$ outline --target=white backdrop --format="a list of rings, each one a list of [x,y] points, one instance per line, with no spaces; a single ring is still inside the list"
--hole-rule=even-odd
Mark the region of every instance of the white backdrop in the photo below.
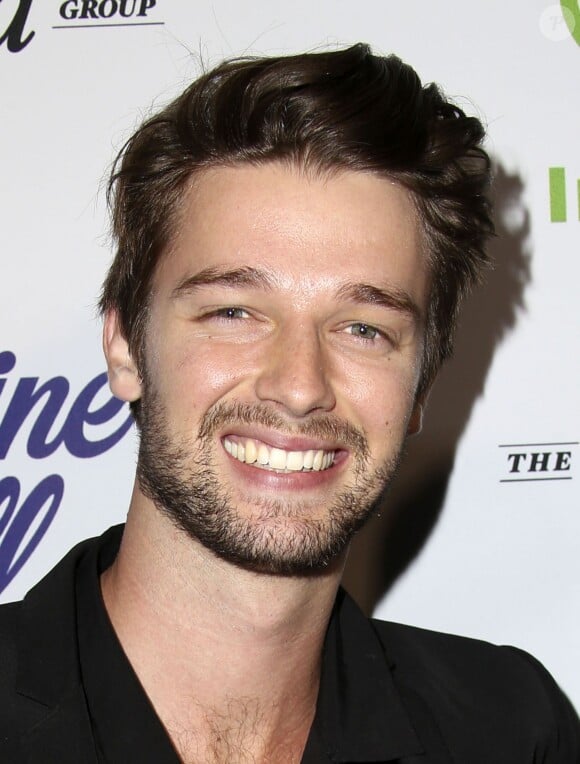
[[[136,460],[134,434],[123,435],[128,412],[115,410],[98,376],[104,371],[95,306],[100,283],[110,259],[103,182],[115,152],[150,107],[163,104],[200,72],[200,59],[211,65],[231,55],[286,53],[363,40],[382,53],[395,52],[415,66],[424,80],[440,81],[464,108],[481,116],[490,128],[489,148],[495,158],[500,237],[493,246],[498,266],[466,313],[455,357],[433,392],[424,433],[409,443],[409,456],[390,504],[355,544],[346,581],[363,605],[383,617],[525,647],[545,662],[576,705],[580,708],[580,517],[579,306],[580,158],[578,153],[580,42],[580,11],[576,0],[562,0],[566,20],[559,5],[539,0],[464,2],[457,0],[389,2],[385,0],[265,2],[150,0],[0,0],[0,128],[2,269],[0,283],[0,584],[2,602],[21,597],[76,541],[124,519]]]

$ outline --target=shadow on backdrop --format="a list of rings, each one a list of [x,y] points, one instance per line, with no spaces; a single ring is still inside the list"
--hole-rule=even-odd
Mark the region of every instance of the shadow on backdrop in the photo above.
[[[497,163],[494,169],[494,200],[497,237],[489,245],[493,266],[485,281],[467,301],[461,315],[454,356],[442,369],[431,393],[422,432],[408,441],[404,460],[396,480],[379,511],[356,537],[351,548],[343,583],[362,609],[369,614],[398,577],[418,555],[436,524],[443,506],[458,443],[469,421],[474,404],[482,393],[495,350],[506,334],[515,326],[519,313],[525,309],[524,291],[530,281],[529,214],[522,201],[523,184],[519,175],[508,173]]]

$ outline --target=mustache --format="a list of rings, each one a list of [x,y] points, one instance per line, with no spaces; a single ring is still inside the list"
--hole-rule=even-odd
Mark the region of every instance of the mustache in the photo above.
[[[221,402],[209,409],[202,419],[198,435],[200,440],[208,439],[225,426],[241,423],[248,425],[259,425],[287,435],[310,437],[325,440],[335,441],[345,448],[355,453],[361,459],[367,460],[370,455],[367,439],[363,430],[356,427],[349,422],[333,415],[323,414],[317,415],[298,424],[291,424],[283,417],[264,404],[249,405],[240,402],[232,403]]]

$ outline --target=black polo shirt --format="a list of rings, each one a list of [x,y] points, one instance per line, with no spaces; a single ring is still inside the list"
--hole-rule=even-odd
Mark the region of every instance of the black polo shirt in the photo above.
[[[383,647],[372,625],[344,592],[340,591],[331,618],[324,645],[321,681],[316,713],[302,760],[303,764],[325,764],[329,762],[384,762],[421,753],[422,747],[412,727],[393,681]],[[121,536],[118,531],[107,535],[100,549],[95,545],[81,558],[76,575],[77,629],[81,675],[99,764],[179,764],[180,760],[165,730],[122,649],[106,613],[100,590],[99,574],[113,563]],[[441,741],[437,740],[434,747],[439,749]]]
[[[345,593],[339,592],[324,644],[321,682],[316,715],[302,761],[307,764],[335,762],[427,764],[580,764],[580,724],[572,706],[540,663],[518,650],[388,622],[366,620]],[[5,764],[160,764],[179,761],[164,730],[125,657],[107,617],[100,593],[98,574],[114,560],[122,530],[114,527],[100,538],[79,543],[21,602],[0,606],[0,761]]]

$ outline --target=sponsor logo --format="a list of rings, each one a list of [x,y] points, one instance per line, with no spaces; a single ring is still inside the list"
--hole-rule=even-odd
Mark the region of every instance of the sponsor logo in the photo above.
[[[157,0],[66,0],[58,6],[61,23],[53,25],[52,29],[62,29],[96,27],[157,26],[163,26],[164,22],[150,19],[149,14],[157,5]],[[18,53],[25,49],[37,34],[29,28],[29,15],[33,0],[18,0],[15,12],[3,5],[4,0],[0,0],[0,47],[12,53]]]
[[[66,0],[61,5],[59,11],[61,19],[70,23],[55,25],[52,29],[107,26],[159,25],[164,22],[149,21],[148,17],[149,13],[157,4],[157,0]]]
[[[573,472],[574,456],[579,445],[579,441],[567,441],[563,442],[535,443],[500,444],[499,448],[504,450],[504,457],[505,477],[499,480],[503,483],[516,482],[549,481],[573,480]]]
[[[560,0],[561,4],[562,14],[570,33],[577,44],[580,45],[580,6],[578,0]]]
[[[560,0],[560,2],[552,4],[544,8],[539,19],[539,25],[540,31],[545,38],[552,42],[559,42],[565,40],[569,40],[571,36],[580,46],[580,8],[577,0]]]
[[[551,222],[556,223],[567,222],[568,218],[567,186],[566,173],[565,167],[549,167],[549,189],[550,211],[550,218]],[[575,192],[577,197],[577,217],[580,221],[580,179],[577,179]]]
[[[16,441],[25,442],[27,455],[32,459],[43,460],[64,449],[74,458],[85,459],[97,457],[115,446],[131,428],[132,417],[123,412],[123,403],[106,393],[103,399],[103,390],[107,390],[107,376],[103,373],[90,380],[76,395],[71,396],[71,385],[65,376],[57,376],[42,382],[36,377],[23,377],[17,380],[10,376],[16,365],[16,355],[9,351],[0,352],[0,401],[4,412],[0,419],[0,461],[6,460]],[[20,479],[15,476],[0,477],[0,593],[10,583],[36,549],[55,517],[65,492],[65,484],[62,474],[48,474],[24,496]]]
[[[27,30],[27,22],[32,0],[20,0],[15,12],[3,32],[0,30],[0,46],[5,45],[8,51],[12,53],[17,53],[23,50],[31,41],[35,35],[35,32]]]

